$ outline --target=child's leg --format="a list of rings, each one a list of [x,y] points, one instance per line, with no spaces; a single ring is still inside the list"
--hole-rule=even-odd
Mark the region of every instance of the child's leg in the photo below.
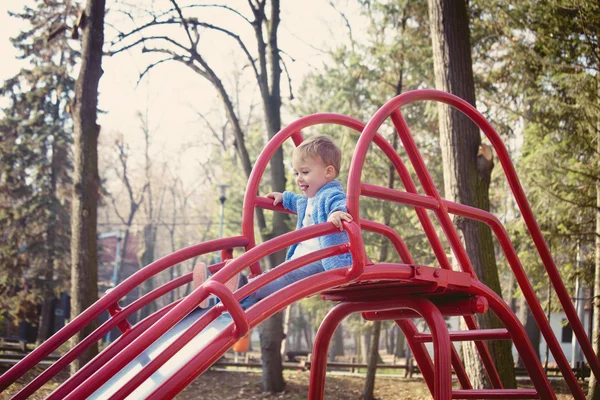
[[[307,277],[324,271],[324,269],[321,261],[316,261],[293,271],[271,282],[265,286],[259,289],[249,297],[256,302],[289,285]]]
[[[193,274],[193,282],[194,288],[198,288],[202,283],[208,279],[208,273],[207,268],[205,264],[200,262],[194,267]],[[237,274],[225,283],[225,285],[230,291],[234,292],[240,287],[248,282],[242,274]],[[215,296],[211,295],[204,300],[199,304],[199,308],[208,308],[213,305],[210,298]]]

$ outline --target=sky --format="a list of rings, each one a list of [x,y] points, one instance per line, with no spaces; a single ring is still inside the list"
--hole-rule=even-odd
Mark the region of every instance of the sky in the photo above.
[[[185,163],[193,163],[198,154],[187,156],[192,158],[186,162],[182,152],[198,142],[199,132],[206,129],[197,114],[201,113],[217,122],[221,103],[211,85],[185,66],[173,63],[165,63],[155,69],[138,83],[139,75],[153,58],[141,52],[141,48],[135,48],[112,57],[103,57],[103,75],[100,82],[99,108],[104,112],[98,117],[102,127],[101,138],[112,140],[120,132],[133,148],[141,145],[141,133],[138,112],[148,110],[150,128],[154,136],[154,150],[156,157],[172,158],[183,164],[182,169],[187,170]],[[327,0],[314,0],[292,1],[282,1],[279,35],[280,48],[284,51],[294,90],[297,91],[304,76],[311,71],[320,68],[329,59],[325,51],[348,40],[345,22]],[[31,0],[0,1],[0,51],[3,56],[0,66],[0,79],[11,77],[23,66],[9,40],[25,26],[17,19],[9,17],[6,12],[21,10],[24,4],[32,4]],[[203,50],[213,55],[211,61],[227,83],[229,72],[245,61],[234,55],[232,41],[213,35],[202,40]],[[241,33],[242,39],[252,32],[240,30],[242,26],[233,14],[206,11],[203,15],[213,23],[217,22]],[[109,0],[107,4],[108,13],[106,19],[109,23],[104,31],[107,41],[115,37],[116,31],[109,25],[122,26],[129,24],[116,10],[120,7]],[[356,1],[341,0],[336,2],[336,7],[343,12],[355,23],[360,24]],[[224,3],[242,11],[246,15],[250,14],[246,0],[233,0]],[[287,96],[287,81],[284,75],[282,79],[282,89]],[[158,9],[165,0],[156,0],[151,3]],[[253,88],[241,94],[248,97],[256,92]],[[292,121],[284,118],[284,124]],[[290,56],[297,61],[291,63]]]

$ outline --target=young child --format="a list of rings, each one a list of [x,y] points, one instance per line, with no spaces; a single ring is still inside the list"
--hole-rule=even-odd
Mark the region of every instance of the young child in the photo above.
[[[347,213],[346,204],[346,196],[339,181],[335,180],[339,173],[341,161],[341,152],[339,148],[328,136],[316,136],[306,140],[297,147],[293,154],[292,163],[297,183],[303,194],[272,192],[266,195],[273,200],[273,205],[282,204],[284,208],[297,213],[298,217],[297,229],[324,222],[331,222],[342,231],[318,237],[290,246],[285,260],[290,260],[319,249],[345,243],[349,241],[347,233],[343,231],[342,221],[352,221],[351,215]],[[273,293],[293,283],[312,275],[328,270],[349,266],[353,263],[350,253],[344,253],[308,264],[281,277],[261,288],[247,298],[242,301],[242,305],[246,308]],[[206,278],[203,264],[199,270],[200,277],[194,272],[194,284],[199,284]],[[237,282],[228,282],[228,287],[233,291],[237,287]]]

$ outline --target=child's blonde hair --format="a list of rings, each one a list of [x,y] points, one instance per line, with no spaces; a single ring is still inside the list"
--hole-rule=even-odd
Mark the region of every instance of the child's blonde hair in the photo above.
[[[315,136],[303,141],[294,151],[293,156],[301,159],[305,159],[308,157],[319,157],[324,162],[326,166],[330,165],[334,167],[336,176],[339,175],[341,164],[341,149],[334,143],[332,139],[326,136]]]

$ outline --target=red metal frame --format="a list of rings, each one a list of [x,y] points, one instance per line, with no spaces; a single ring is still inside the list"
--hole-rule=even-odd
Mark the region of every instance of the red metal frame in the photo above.
[[[463,112],[479,126],[493,145],[519,208],[569,321],[595,376],[600,378],[600,363],[591,346],[532,213],[507,152],[496,132],[475,108],[455,96],[434,90],[407,92],[389,101],[366,124],[346,116],[335,114],[317,114],[299,119],[281,130],[267,145],[257,160],[247,185],[242,213],[242,235],[198,244],[176,252],[147,266],[123,282],[0,377],[0,391],[5,389],[105,310],[110,312],[111,318],[22,389],[14,398],[22,399],[31,395],[92,344],[117,325],[124,334],[52,393],[49,399],[78,399],[91,394],[183,318],[212,292],[223,301],[199,319],[110,398],[125,398],[218,316],[227,310],[234,321],[175,374],[163,382],[148,398],[172,398],[211,365],[248,330],[295,301],[317,293],[328,299],[341,302],[324,320],[314,347],[310,397],[321,399],[325,382],[326,350],[333,330],[346,314],[361,311],[366,319],[394,319],[406,336],[427,385],[435,399],[466,398],[555,398],[521,324],[500,297],[478,281],[466,252],[451,221],[450,213],[480,221],[490,226],[503,250],[544,337],[574,397],[581,400],[585,397],[548,322],[504,227],[490,212],[445,200],[439,195],[399,108],[416,101],[430,100],[443,102]],[[301,130],[317,124],[336,124],[361,132],[351,163],[347,185],[348,209],[355,222],[345,224],[351,243],[321,250],[290,261],[262,275],[259,262],[263,258],[294,243],[334,232],[336,228],[330,223],[304,228],[256,245],[254,227],[254,208],[259,207],[280,212],[289,212],[256,195],[263,173],[275,151],[290,137],[296,146],[303,141]],[[118,300],[154,275],[187,259],[220,250],[224,259],[231,259],[234,247],[244,247],[247,252],[227,264],[221,263],[209,267],[214,275],[188,296],[169,305],[131,327],[126,318],[141,307],[191,280],[191,273],[173,280],[121,310]],[[360,195],[413,206],[440,268],[415,265],[409,249],[394,228],[360,218]],[[347,269],[335,270],[309,277],[277,292],[245,311],[237,303],[254,291],[286,273],[316,260],[345,252],[352,252],[354,264]],[[522,356],[535,388],[528,390],[504,389],[484,340],[511,339]],[[361,181],[362,168],[371,142],[377,145],[393,164],[405,191],[380,187]],[[474,340],[493,387],[488,390],[474,390],[455,349],[450,341]],[[372,231],[387,237],[404,264],[368,264],[360,230]],[[386,118],[391,118],[426,195],[420,195],[404,163],[395,150],[377,131]],[[507,329],[480,330],[473,314],[485,312],[489,306]],[[463,272],[454,271],[427,211],[432,210]],[[246,268],[257,278],[233,294],[225,288],[224,282]],[[461,315],[469,330],[448,333],[443,316]],[[410,318],[425,317],[431,333],[420,333]],[[451,365],[463,389],[451,390]],[[430,341],[434,342],[434,363],[423,344]],[[449,304],[447,294],[464,298]]]

